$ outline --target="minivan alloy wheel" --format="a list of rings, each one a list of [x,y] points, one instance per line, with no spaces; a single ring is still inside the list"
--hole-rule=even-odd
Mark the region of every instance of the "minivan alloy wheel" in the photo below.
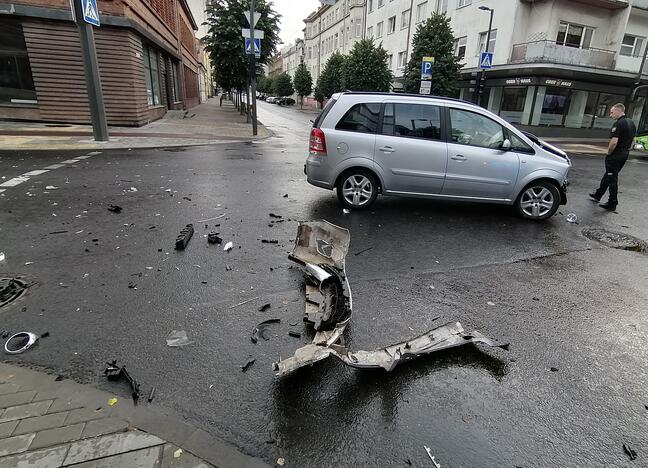
[[[360,174],[354,174],[347,178],[342,185],[342,190],[343,196],[350,205],[361,207],[368,203],[371,199],[375,189],[371,180],[364,175]]]
[[[556,201],[553,193],[547,188],[541,185],[536,186],[531,186],[524,191],[519,202],[520,209],[530,218],[541,218],[547,215],[552,209]]]

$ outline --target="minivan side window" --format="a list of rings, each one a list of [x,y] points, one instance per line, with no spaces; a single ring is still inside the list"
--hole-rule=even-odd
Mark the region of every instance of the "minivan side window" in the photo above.
[[[508,131],[510,140],[512,145],[511,149],[516,152],[518,152],[534,154],[535,152],[531,146],[530,146],[520,138],[516,135]]]
[[[381,104],[379,103],[365,103],[363,104],[357,104],[350,108],[337,125],[336,130],[350,131],[364,133],[376,133],[379,119]]]
[[[431,140],[441,140],[441,114],[438,106],[421,104],[393,104],[389,103],[385,105],[383,121],[382,134],[391,136],[426,139]]]
[[[489,118],[473,112],[450,108],[451,132],[451,142],[454,143],[472,146],[497,149],[500,148],[505,139],[503,127],[499,124]]]

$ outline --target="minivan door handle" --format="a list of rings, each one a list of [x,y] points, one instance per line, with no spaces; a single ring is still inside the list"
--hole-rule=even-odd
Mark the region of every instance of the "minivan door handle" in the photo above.
[[[461,155],[455,155],[450,158],[457,161],[465,161],[468,159],[465,156]]]
[[[396,151],[391,147],[389,146],[384,146],[378,149],[381,150],[379,151],[386,153],[392,153]]]

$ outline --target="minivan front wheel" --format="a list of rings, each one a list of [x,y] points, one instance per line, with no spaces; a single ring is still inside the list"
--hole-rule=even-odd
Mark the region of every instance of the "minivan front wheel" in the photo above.
[[[337,186],[337,194],[340,201],[345,208],[356,209],[365,209],[372,205],[378,194],[378,185],[374,176],[366,171],[357,170],[350,171],[343,175],[340,179]]]
[[[559,190],[554,184],[546,181],[536,181],[525,187],[518,197],[516,203],[516,208],[519,214],[526,219],[537,220],[544,220],[554,215],[560,204],[561,198]]]

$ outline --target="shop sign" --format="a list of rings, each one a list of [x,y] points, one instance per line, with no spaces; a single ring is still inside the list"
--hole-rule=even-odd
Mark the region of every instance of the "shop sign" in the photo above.
[[[505,85],[511,85],[515,86],[524,85],[530,85],[534,84],[534,79],[532,78],[513,78],[511,79],[506,79],[505,81]]]
[[[572,87],[573,83],[572,81],[569,81],[557,79],[544,79],[543,84],[548,86],[567,87]]]

